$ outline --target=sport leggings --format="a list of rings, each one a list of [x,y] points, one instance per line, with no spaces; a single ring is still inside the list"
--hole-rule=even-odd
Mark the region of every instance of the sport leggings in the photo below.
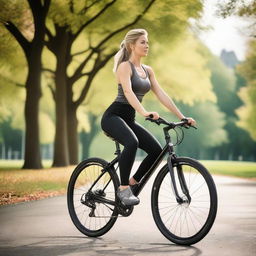
[[[147,157],[143,160],[137,171],[133,177],[138,183],[141,179],[149,169],[159,155],[162,150],[160,143],[155,139],[153,135],[135,121],[135,110],[128,104],[117,102],[113,102],[110,106],[106,111],[103,116],[101,122],[102,129],[109,135],[117,141],[124,146],[124,148],[120,156],[119,161],[120,173],[121,185],[129,185],[129,178],[130,174],[135,158],[137,148],[141,148],[143,150],[147,153]]]

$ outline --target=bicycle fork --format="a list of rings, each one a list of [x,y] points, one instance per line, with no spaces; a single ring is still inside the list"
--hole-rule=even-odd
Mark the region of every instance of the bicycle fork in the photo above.
[[[189,192],[181,165],[177,165],[177,174],[179,182],[179,184],[183,193],[186,197],[186,199],[182,198],[179,194],[177,187],[176,182],[173,165],[173,156],[174,155],[170,154],[167,159],[168,167],[171,178],[171,181],[173,192],[176,198],[177,203],[181,204],[182,203],[190,203],[191,201],[191,197],[189,193]]]

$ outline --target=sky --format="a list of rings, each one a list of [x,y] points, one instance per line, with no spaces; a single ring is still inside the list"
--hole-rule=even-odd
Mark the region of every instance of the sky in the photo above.
[[[205,26],[210,26],[213,28],[208,31],[199,33],[199,38],[203,41],[214,54],[219,56],[222,49],[226,49],[228,51],[234,51],[236,54],[239,60],[244,60],[246,52],[246,43],[249,39],[248,30],[246,35],[246,28],[249,24],[244,18],[236,17],[221,18],[216,16],[215,12],[216,10],[216,5],[220,0],[205,0],[203,18],[202,16],[201,24]]]

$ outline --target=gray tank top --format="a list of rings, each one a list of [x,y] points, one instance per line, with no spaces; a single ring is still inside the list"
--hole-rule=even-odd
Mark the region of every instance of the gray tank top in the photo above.
[[[141,102],[144,95],[149,91],[150,91],[151,85],[149,78],[149,74],[146,68],[145,68],[143,64],[142,67],[144,70],[146,74],[146,76],[147,77],[143,78],[140,76],[138,74],[133,64],[129,61],[132,70],[131,81],[132,89],[139,101]],[[124,94],[121,84],[118,84],[118,94],[115,100],[115,102],[119,102],[129,104]]]

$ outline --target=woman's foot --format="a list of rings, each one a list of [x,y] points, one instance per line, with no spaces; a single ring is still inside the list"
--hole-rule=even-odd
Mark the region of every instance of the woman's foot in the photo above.
[[[139,204],[140,201],[138,197],[134,196],[134,195],[130,187],[128,185],[128,187],[123,189],[122,187],[120,188],[118,188],[117,195],[120,200],[121,201],[123,205],[128,206],[136,205]]]

